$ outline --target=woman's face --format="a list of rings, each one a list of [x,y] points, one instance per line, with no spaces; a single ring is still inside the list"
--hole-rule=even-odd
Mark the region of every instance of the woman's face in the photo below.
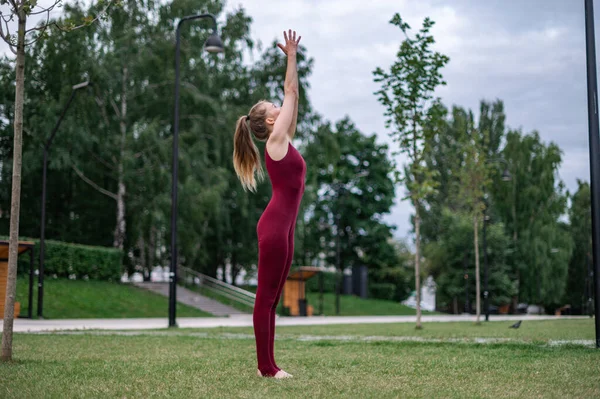
[[[272,119],[272,123],[274,123],[277,119],[280,113],[280,107],[275,104],[271,102],[265,102],[264,104],[266,108],[267,114],[267,119]]]

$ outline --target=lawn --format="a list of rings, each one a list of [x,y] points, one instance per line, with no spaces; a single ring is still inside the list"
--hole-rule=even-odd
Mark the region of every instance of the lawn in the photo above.
[[[370,315],[374,316],[389,315],[416,315],[416,310],[406,306],[398,302],[376,299],[362,299],[358,297],[350,295],[340,295],[340,316],[357,316]],[[331,293],[324,293],[323,298],[323,314],[329,316],[336,315],[335,308],[335,294]],[[320,313],[320,293],[308,292],[306,296],[309,305],[313,306],[315,315]],[[440,314],[436,312],[421,311],[423,315],[427,315]]]
[[[427,323],[424,330],[416,331],[411,324],[293,327],[277,328],[276,355],[279,365],[296,376],[288,381],[255,377],[255,348],[250,329],[170,330],[140,332],[141,335],[120,335],[108,332],[45,334],[16,334],[14,341],[15,362],[0,365],[0,397],[31,398],[97,397],[242,398],[393,398],[397,397],[416,398],[532,398],[547,397],[588,398],[600,396],[600,351],[575,342],[549,346],[548,341],[587,340],[594,338],[593,320],[525,321],[519,330],[508,329],[505,322],[491,322],[478,327],[470,323]],[[441,339],[435,342],[392,341],[399,336]],[[497,337],[511,340],[498,343],[483,343],[475,337]],[[470,337],[474,340],[459,343],[452,341],[451,337]],[[389,339],[372,341],[359,338],[366,335]]]
[[[91,281],[56,279],[45,279],[44,284],[44,318],[51,319],[100,318],[127,318],[168,317],[168,298],[156,294],[130,285],[99,281]],[[17,286],[17,299],[21,304],[21,314],[26,317],[28,305],[28,279],[18,279]],[[197,309],[177,303],[177,315],[183,317],[212,317],[212,315]],[[37,289],[34,289],[33,310],[34,318],[37,313]]]

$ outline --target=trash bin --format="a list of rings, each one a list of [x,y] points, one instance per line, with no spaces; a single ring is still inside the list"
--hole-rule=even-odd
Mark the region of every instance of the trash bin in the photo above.
[[[298,300],[299,310],[299,316],[302,316],[306,317],[307,315],[307,300],[305,299],[300,299]]]

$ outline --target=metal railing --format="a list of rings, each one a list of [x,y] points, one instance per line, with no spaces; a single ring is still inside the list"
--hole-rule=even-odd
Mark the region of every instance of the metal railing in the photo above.
[[[205,288],[217,294],[235,301],[241,304],[253,307],[256,296],[254,293],[250,292],[226,283],[214,278],[185,267],[179,265],[178,269],[180,282],[186,285],[190,285]]]

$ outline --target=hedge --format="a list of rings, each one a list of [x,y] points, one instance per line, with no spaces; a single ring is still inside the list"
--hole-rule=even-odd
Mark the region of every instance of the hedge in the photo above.
[[[391,283],[374,283],[369,285],[369,297],[378,299],[387,300],[394,300],[396,295],[396,286]]]
[[[122,274],[122,251],[114,248],[76,244],[50,240],[45,240],[45,264],[44,273],[46,277],[55,276],[61,278],[68,278],[73,276],[77,279],[88,278],[94,280],[110,280],[119,281]],[[18,270],[19,274],[28,274],[30,265],[29,255],[25,254],[19,257]],[[39,268],[40,240],[20,237],[19,241],[31,241],[35,242],[34,251],[34,268]],[[8,237],[0,236],[0,240],[8,241]]]
[[[323,280],[323,293],[335,293],[336,281],[336,273],[330,272],[321,272]],[[306,281],[306,288],[305,288],[307,292],[319,292],[319,279],[322,277],[318,274]]]

